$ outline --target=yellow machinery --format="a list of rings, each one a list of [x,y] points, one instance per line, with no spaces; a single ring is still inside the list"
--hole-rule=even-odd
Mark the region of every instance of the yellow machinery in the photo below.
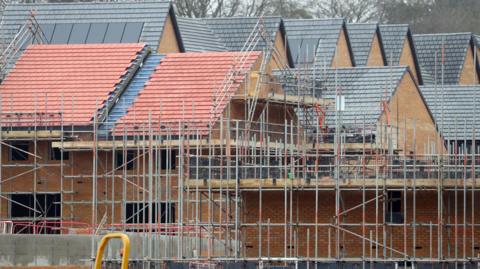
[[[120,233],[110,233],[112,234],[108,234],[103,237],[98,248],[96,257],[94,269],[101,269],[103,254],[109,240],[114,238],[118,238],[122,240],[123,244],[121,269],[128,269],[128,261],[130,250],[130,242],[129,238],[126,234]]]

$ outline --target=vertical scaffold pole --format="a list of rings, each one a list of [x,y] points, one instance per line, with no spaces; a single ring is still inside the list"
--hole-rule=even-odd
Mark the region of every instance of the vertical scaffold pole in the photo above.
[[[92,162],[92,205],[91,203],[92,208],[91,225],[93,230],[91,240],[91,250],[92,260],[95,256],[95,236],[96,232],[97,202],[97,160],[98,154],[97,149],[98,151],[97,138],[97,117],[98,115],[96,109],[95,111],[93,121],[93,139]],[[98,108],[98,100],[95,107]]]

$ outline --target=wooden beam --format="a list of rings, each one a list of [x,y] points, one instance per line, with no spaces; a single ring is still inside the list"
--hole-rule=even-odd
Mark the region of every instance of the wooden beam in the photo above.
[[[128,140],[124,143],[122,140],[110,141],[97,141],[98,150],[109,150],[115,148],[117,149],[128,148],[146,147],[150,145],[150,141],[146,140],[142,141]],[[61,142],[52,142],[52,148],[62,148],[66,150],[92,150],[95,145],[93,141],[63,141],[63,148]],[[375,144],[351,143],[347,143],[342,146],[347,151],[354,152],[365,151],[369,152],[382,149],[382,148]],[[212,139],[210,142],[206,139],[202,139],[198,140],[190,140],[183,142],[191,147],[200,146],[213,146],[215,147],[225,145],[229,142],[224,139],[223,142],[219,139]],[[313,150],[317,149],[323,152],[330,152],[334,150],[334,144],[330,143],[324,143],[316,145],[311,144],[305,145],[305,150]],[[151,145],[158,147],[178,147],[180,144],[178,140],[161,140],[163,141],[153,140]],[[268,148],[273,149],[282,149],[286,146],[281,142],[268,142]],[[267,147],[266,143],[263,143],[250,141],[247,146],[254,148],[263,148]],[[236,140],[230,139],[229,145],[235,147],[237,144]],[[296,146],[291,144],[287,144],[287,147]],[[241,140],[239,145],[245,146]]]
[[[276,93],[272,93],[267,96],[263,97],[258,97],[258,101],[265,102],[293,105],[297,106],[299,104],[303,107],[309,107],[317,105],[324,107],[326,107],[334,104],[334,100],[332,99],[317,98],[309,96],[300,96],[288,95]],[[254,98],[252,96],[236,95],[233,99],[240,100],[244,100]]]
[[[2,139],[32,139],[36,137],[39,138],[61,138],[62,133],[63,132],[54,130],[48,131],[43,130],[41,131],[2,131]]]
[[[146,140],[141,141],[129,140],[124,143],[121,139],[117,141],[96,141],[99,150],[106,150],[115,148],[120,149],[125,147],[130,148],[145,147],[149,146],[151,141],[153,146],[162,148],[163,147],[177,147],[180,145],[179,140],[161,140],[163,141],[156,140],[152,141]],[[52,142],[52,148],[62,148],[66,150],[92,150],[94,147],[94,141],[63,141],[63,148],[61,142]],[[189,140],[184,142],[185,146],[187,142],[190,147],[201,146],[215,146],[226,145],[228,141],[225,138],[223,141],[219,139],[212,139],[210,142],[206,139],[202,139],[198,140]],[[284,143],[270,142],[269,147],[271,148],[284,149]],[[248,142],[249,147],[266,147],[266,143],[254,142]],[[237,145],[236,141],[232,139],[229,144],[234,147]],[[293,147],[293,144],[287,144],[287,147]],[[242,140],[239,145],[244,145]]]
[[[389,146],[385,145],[383,147],[374,143],[344,143],[346,144],[342,144],[342,147],[348,151],[364,151],[362,150],[371,151],[383,149],[381,150],[387,150]],[[335,144],[331,143],[322,143],[317,145],[316,144],[316,149],[320,150],[321,151],[333,151],[335,146]],[[395,149],[393,150],[397,151],[399,150]]]
[[[284,189],[286,183],[287,187],[309,189],[315,189],[317,184],[319,188],[335,188],[335,180],[330,177],[321,177],[317,183],[315,179],[311,179],[309,183],[306,180],[297,178],[295,179],[289,179],[281,178],[273,180],[272,178],[262,179],[241,179],[238,186],[242,189],[255,189],[261,187],[263,188]],[[228,187],[234,191],[236,184],[235,180],[225,180],[214,179],[208,180],[198,179],[200,180],[191,179],[186,181],[192,191],[198,187],[200,189],[206,189],[210,187],[213,189],[218,189],[221,187],[224,189]],[[384,183],[374,179],[347,179],[338,184],[343,188],[358,188],[360,191],[364,186],[367,188],[371,188]],[[412,187],[414,184],[414,179],[386,179],[386,186],[393,188],[403,188],[406,180],[407,187]],[[421,190],[423,188],[437,188],[438,179],[415,179],[415,184],[416,188]],[[463,187],[463,180],[461,184],[458,179],[444,179],[442,185],[447,188],[453,188],[455,185]],[[480,181],[477,180],[467,179],[465,183],[467,188],[480,187]]]
[[[94,141],[63,141],[63,149],[68,150],[90,150],[94,148]],[[347,143],[342,146],[347,151],[361,151],[365,149],[367,151],[373,151],[383,149],[375,144],[351,143]],[[202,139],[198,140],[191,140],[185,141],[190,147],[201,146],[217,146],[226,145],[228,141],[224,139],[223,142],[219,139],[214,139],[209,142],[207,139]],[[124,143],[121,139],[117,141],[97,141],[98,149],[102,150],[106,150],[115,148],[119,149],[124,148]],[[151,142],[155,147],[179,147],[179,140],[163,140],[161,141],[155,140]],[[125,142],[125,148],[135,148],[144,146],[146,147],[150,145],[150,141],[146,140],[142,141],[129,140]],[[316,145],[317,149],[324,152],[329,152],[334,150],[334,144],[330,143],[323,143]],[[270,142],[267,148],[274,149],[284,149],[285,144],[281,142]],[[266,143],[249,141],[248,144],[249,147],[263,148],[267,147]],[[62,148],[61,142],[52,142],[52,148]],[[307,144],[305,150],[315,150],[315,145],[311,144]],[[237,142],[231,138],[229,144],[234,147],[237,146]],[[295,147],[297,144],[287,144],[286,147]],[[244,142],[240,141],[238,145],[245,146]]]
[[[116,148],[116,149],[129,148],[146,147],[150,145],[150,141],[148,140],[139,141],[133,140],[129,140],[125,142],[121,140],[113,141],[98,141],[96,142],[98,149],[102,150],[106,150]],[[62,148],[66,150],[91,150],[95,147],[94,141],[64,141],[62,146],[62,142],[53,142],[52,145],[53,148]],[[179,147],[179,140],[165,140],[161,141],[155,140],[156,141],[151,141],[153,146],[160,147]],[[209,144],[207,140],[203,139],[201,140],[192,140],[188,141],[191,146],[208,146]],[[219,141],[213,141],[212,139],[211,143],[214,144],[221,142]]]

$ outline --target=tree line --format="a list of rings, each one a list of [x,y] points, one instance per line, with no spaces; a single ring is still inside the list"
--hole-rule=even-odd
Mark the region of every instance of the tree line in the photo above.
[[[255,16],[281,16],[285,18],[344,18],[349,22],[375,22],[395,24],[400,23],[409,23],[414,33],[459,32],[474,32],[480,35],[480,0],[171,0],[175,5],[179,15],[193,18],[208,17]],[[108,2],[116,0],[15,0],[21,2],[103,2]],[[8,2],[13,0],[0,0]]]
[[[281,16],[287,18],[327,18],[340,17],[344,18],[349,22],[370,22],[377,21],[383,23],[409,23],[415,33],[456,32],[473,32],[480,33],[480,0],[174,0],[177,10],[181,16],[194,17],[255,16],[263,15],[268,16]]]

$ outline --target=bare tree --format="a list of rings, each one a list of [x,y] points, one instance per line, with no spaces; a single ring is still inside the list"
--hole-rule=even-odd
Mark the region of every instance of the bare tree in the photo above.
[[[381,21],[387,23],[409,23],[415,33],[455,32],[465,32],[470,31],[474,32],[478,31],[480,23],[480,0],[385,0],[384,12]]]
[[[259,0],[244,0],[243,9],[244,9],[241,15],[250,16],[260,16],[264,14],[267,7],[272,1],[270,0],[263,0],[257,1]]]
[[[313,16],[310,9],[308,8],[307,1],[297,0],[277,0],[269,4],[265,11],[265,15],[273,15],[280,16],[284,18],[312,18]]]
[[[264,13],[265,10],[269,3],[275,0],[176,0],[175,3],[178,12],[181,16],[198,18],[203,17],[217,17],[244,16],[258,16]]]
[[[270,16],[274,15],[286,17],[301,18],[306,18],[311,17],[311,15],[304,5],[297,0],[176,0],[175,2],[178,13],[182,16],[198,18],[205,17],[220,17],[243,16],[262,16],[260,15]]]
[[[349,22],[364,22],[371,21],[379,18],[379,14],[380,0],[341,0],[343,1],[335,0],[312,0],[311,2],[316,16],[322,18],[324,17],[329,18],[333,18],[338,17],[345,18]]]

